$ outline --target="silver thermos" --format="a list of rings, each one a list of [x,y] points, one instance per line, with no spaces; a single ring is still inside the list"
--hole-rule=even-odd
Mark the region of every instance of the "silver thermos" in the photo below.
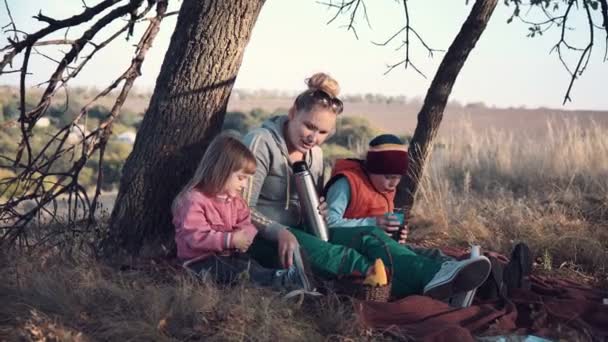
[[[299,198],[302,213],[305,221],[308,227],[312,232],[314,234],[322,240],[327,242],[329,239],[328,229],[324,219],[319,213],[318,208],[320,203],[315,183],[306,163],[303,161],[299,161],[293,164],[294,181]]]

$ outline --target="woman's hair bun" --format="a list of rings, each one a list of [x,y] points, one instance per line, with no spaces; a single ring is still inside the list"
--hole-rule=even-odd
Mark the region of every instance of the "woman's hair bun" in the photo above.
[[[323,91],[332,97],[338,97],[340,91],[340,87],[337,81],[327,74],[325,73],[316,73],[310,77],[306,79],[306,83],[308,87],[308,89],[313,91],[318,90]]]

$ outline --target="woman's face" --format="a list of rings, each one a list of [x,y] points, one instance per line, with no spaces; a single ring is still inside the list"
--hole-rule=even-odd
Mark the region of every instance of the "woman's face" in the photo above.
[[[337,116],[334,112],[328,109],[320,108],[305,112],[306,111],[297,112],[293,108],[289,113],[289,122],[287,126],[287,139],[289,149],[297,151],[302,153],[306,153],[315,146],[321,145],[334,130],[336,122]]]

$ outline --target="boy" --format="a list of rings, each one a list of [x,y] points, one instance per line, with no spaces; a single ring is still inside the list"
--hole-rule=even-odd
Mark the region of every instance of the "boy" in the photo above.
[[[378,226],[390,235],[394,234],[403,222],[403,217],[399,218],[394,215],[384,215],[394,211],[394,200],[397,186],[408,167],[408,157],[407,148],[398,137],[390,134],[384,134],[376,137],[370,142],[368,152],[365,160],[351,159],[343,159],[337,160],[332,173],[332,177],[325,187],[326,199],[329,207],[328,226],[334,227]],[[407,227],[403,228],[398,239],[400,243],[404,243],[407,237]]]
[[[399,244],[405,244],[408,234],[407,226],[403,224],[405,218],[385,214],[395,212],[394,203],[396,189],[408,167],[408,156],[407,147],[397,136],[390,134],[381,134],[370,141],[365,160],[353,159],[343,159],[337,160],[333,169],[331,178],[325,187],[325,195],[329,210],[327,219],[329,227],[336,228],[344,228],[364,226],[376,226],[384,230],[389,235],[393,235],[402,227],[398,240]],[[443,262],[453,260],[437,249],[430,249],[409,247],[417,254]]]

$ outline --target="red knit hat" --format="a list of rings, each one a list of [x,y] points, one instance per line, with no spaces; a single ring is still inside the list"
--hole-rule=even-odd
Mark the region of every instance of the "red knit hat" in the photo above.
[[[366,168],[368,172],[375,174],[394,174],[403,175],[407,171],[408,163],[408,158],[407,147],[397,136],[390,134],[384,134],[378,136],[371,140],[367,154],[366,161]]]

